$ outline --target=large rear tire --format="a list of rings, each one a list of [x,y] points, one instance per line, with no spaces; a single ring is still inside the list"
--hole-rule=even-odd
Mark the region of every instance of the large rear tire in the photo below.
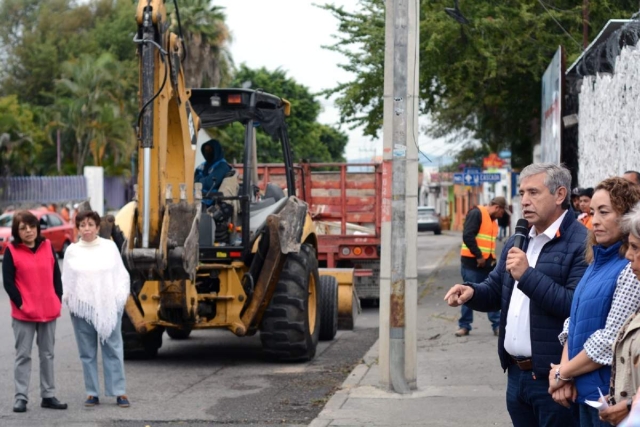
[[[335,277],[331,276],[320,276],[319,286],[320,304],[320,329],[319,340],[333,340],[338,330],[338,283]]]
[[[123,313],[121,330],[123,339],[124,359],[129,360],[151,359],[156,357],[159,349],[162,345],[162,335],[165,328],[158,327],[149,333],[144,335],[138,333],[126,313]]]
[[[264,351],[270,358],[280,361],[294,362],[311,360],[315,355],[320,329],[320,301],[318,293],[319,284],[318,267],[315,251],[312,247],[303,243],[299,253],[288,253],[273,296],[264,314],[260,328],[260,336]]]

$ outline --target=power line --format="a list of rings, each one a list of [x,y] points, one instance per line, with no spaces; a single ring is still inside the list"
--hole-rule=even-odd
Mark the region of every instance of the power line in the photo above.
[[[556,19],[547,8],[544,3],[540,0],[537,0],[540,4],[545,10],[553,20],[562,30],[566,35],[574,41],[574,42],[579,48],[582,52],[583,48],[582,45],[575,40],[571,35]]]

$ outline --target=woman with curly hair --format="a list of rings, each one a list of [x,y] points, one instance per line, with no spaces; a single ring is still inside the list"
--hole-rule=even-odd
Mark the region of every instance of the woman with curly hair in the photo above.
[[[125,304],[129,293],[130,278],[121,258],[118,248],[113,241],[99,237],[98,233],[101,219],[98,213],[93,211],[83,211],[76,216],[75,223],[81,240],[69,246],[65,255],[62,277],[64,292],[63,302],[69,309],[78,349],[83,369],[86,394],[85,406],[90,407],[99,404],[100,386],[98,376],[98,347],[101,348],[105,390],[105,396],[116,396],[116,404],[121,407],[129,407],[130,403],[126,395],[126,384],[123,354],[123,340],[121,332],[121,321]]]
[[[628,245],[620,221],[640,200],[640,188],[621,178],[616,177],[604,180],[595,189],[591,202],[592,222],[593,228],[589,233],[585,256],[589,266],[575,290],[571,310],[571,314],[559,339],[564,348],[561,363],[550,367],[550,391],[555,401],[564,405],[577,398],[581,426],[609,426],[600,420],[598,410],[588,405],[585,401],[599,401],[600,393],[606,394],[609,388],[613,355],[612,347],[618,332],[625,321],[640,306],[640,283],[624,256]]]

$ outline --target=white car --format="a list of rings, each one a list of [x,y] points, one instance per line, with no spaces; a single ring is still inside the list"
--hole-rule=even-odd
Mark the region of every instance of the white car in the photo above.
[[[441,229],[440,220],[438,216],[435,211],[435,208],[430,206],[419,206],[418,209],[417,223],[418,225],[418,231],[433,231],[435,235],[441,235]]]

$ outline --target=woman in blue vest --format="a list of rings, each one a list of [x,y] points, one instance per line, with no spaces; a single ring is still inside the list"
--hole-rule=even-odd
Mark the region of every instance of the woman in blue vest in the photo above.
[[[565,328],[559,338],[564,348],[561,364],[550,366],[550,392],[558,403],[568,405],[570,400],[579,402],[580,426],[609,426],[599,419],[598,410],[588,405],[585,401],[598,401],[601,393],[606,396],[609,387],[613,354],[612,347],[618,331],[629,316],[636,311],[640,302],[640,284],[624,256],[627,248],[626,239],[620,224],[622,217],[631,210],[640,199],[640,187],[617,177],[604,180],[596,187],[591,203],[593,229],[589,231],[589,239],[586,249],[585,259],[589,266],[574,293],[570,318],[565,323]]]

